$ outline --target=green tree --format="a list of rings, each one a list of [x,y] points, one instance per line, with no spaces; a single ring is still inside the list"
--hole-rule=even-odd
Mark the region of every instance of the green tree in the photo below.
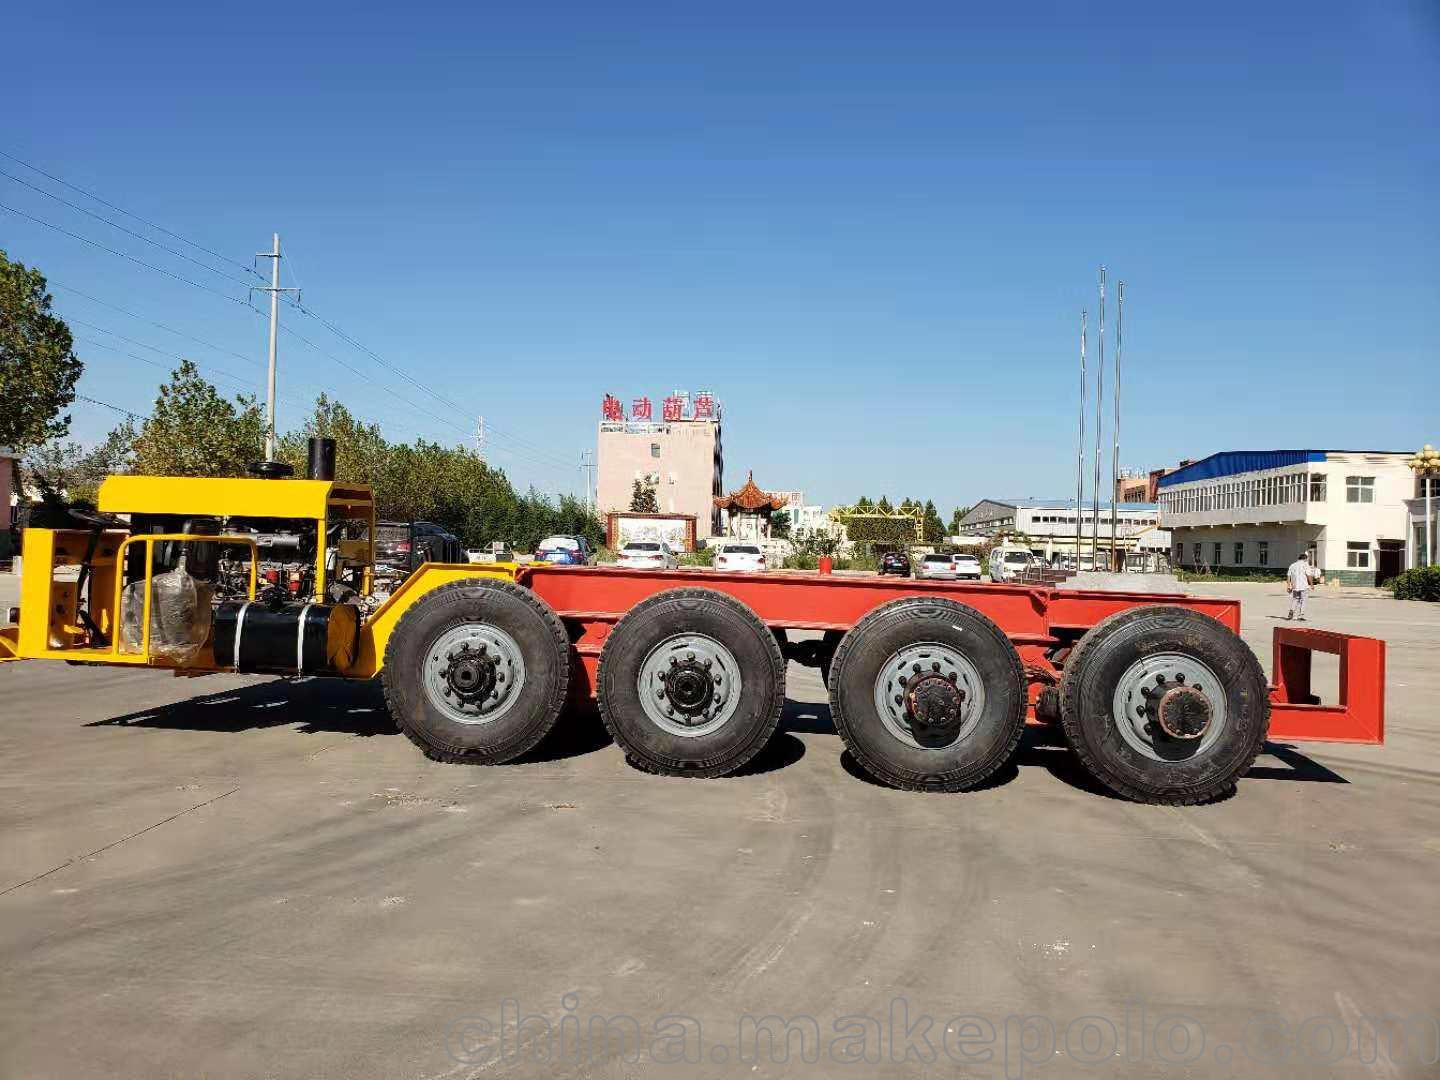
[[[135,444],[134,472],[147,475],[243,477],[249,464],[259,460],[263,452],[265,423],[262,409],[253,397],[244,394],[232,402],[201,376],[193,363],[185,359],[160,389],[149,419],[145,420]]]
[[[644,484],[637,478],[633,483],[630,510],[637,513],[659,513],[658,501],[654,485]]]
[[[74,354],[72,336],[64,321],[53,315],[45,277],[36,270],[9,260],[0,249],[0,445],[23,452],[65,435],[69,429],[69,416],[63,412],[75,399],[74,387],[84,367]]]
[[[353,416],[346,406],[322,393],[316,400],[313,412],[298,431],[285,434],[277,441],[277,457],[293,466],[296,476],[304,476],[308,465],[308,441],[310,437],[331,438],[336,442],[336,479],[344,482],[365,484],[379,490],[384,484],[387,457],[390,448],[377,424],[366,423]]]
[[[866,496],[861,496],[854,504],[853,509],[858,512],[866,512],[874,509],[874,503]]]
[[[769,534],[772,539],[778,539],[789,538],[791,531],[791,518],[789,514],[781,512],[776,512],[771,516]]]
[[[54,440],[34,449],[24,457],[25,471],[73,501],[94,504],[100,484],[106,476],[131,472],[137,434],[134,422],[128,419],[110,433],[102,444],[88,449],[73,441],[64,442]]]
[[[959,535],[963,533],[962,523],[965,516],[969,511],[970,507],[957,507],[952,514],[949,525],[949,529],[950,535]]]
[[[932,544],[942,542],[946,535],[945,527],[932,500],[926,500],[923,509],[923,533],[925,541]]]
[[[882,514],[890,514],[894,512],[893,508],[889,502],[887,497],[882,495],[874,507],[875,512]]]

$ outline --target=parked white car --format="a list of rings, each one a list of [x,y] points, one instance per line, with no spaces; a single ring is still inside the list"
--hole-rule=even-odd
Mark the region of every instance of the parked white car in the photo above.
[[[954,580],[958,577],[953,554],[933,553],[922,556],[915,565],[914,576],[918,579],[939,579]]]
[[[714,568],[720,570],[746,572],[763,571],[768,568],[766,558],[760,547],[753,543],[724,543],[717,546],[713,562]]]
[[[678,559],[674,551],[663,541],[653,540],[629,541],[618,551],[616,565],[621,568],[638,569],[675,569],[678,565]]]
[[[966,553],[956,553],[953,558],[956,580],[969,580],[980,581],[982,577],[982,565],[978,556]]]

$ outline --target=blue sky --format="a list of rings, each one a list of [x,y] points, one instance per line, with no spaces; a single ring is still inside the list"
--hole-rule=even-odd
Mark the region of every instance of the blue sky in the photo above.
[[[1073,494],[1079,309],[1094,305],[1096,266],[1127,285],[1122,464],[1148,468],[1226,448],[1412,447],[1440,436],[1440,7],[1429,0],[1353,3],[1074,4],[826,3],[472,5],[299,5],[281,12],[188,4],[38,4],[6,13],[8,113],[0,148],[244,264],[279,230],[306,305],[446,400],[427,395],[296,311],[282,321],[372,381],[282,335],[282,427],[323,386],[394,437],[456,441],[484,414],[494,459],[519,482],[553,491],[579,488],[578,453],[593,446],[601,399],[708,387],[725,403],[728,482],[801,489],[825,504],[866,495],[933,497],[943,510],[987,496]],[[266,323],[251,311],[0,211],[0,247],[66,285],[224,348],[219,353],[57,287],[60,312],[162,350],[156,353],[75,324],[76,335],[168,364],[171,352],[246,378],[262,379]],[[245,289],[0,177],[0,202],[240,297]],[[82,341],[83,393],[143,413],[163,370]],[[3,159],[0,168],[144,232],[149,230]],[[74,434],[98,439],[116,418],[95,406],[76,405]]]

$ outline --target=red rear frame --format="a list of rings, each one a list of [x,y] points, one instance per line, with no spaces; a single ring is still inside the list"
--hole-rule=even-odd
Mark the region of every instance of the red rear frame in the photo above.
[[[1235,600],[1174,594],[1065,590],[1040,586],[826,575],[809,572],[737,573],[570,567],[535,564],[522,569],[517,579],[547,601],[568,626],[577,658],[577,694],[594,695],[600,650],[615,623],[638,602],[672,588],[707,588],[730,594],[751,609],[769,628],[846,632],[868,612],[889,601],[908,596],[941,596],[969,605],[992,619],[1018,648],[1030,686],[1031,723],[1045,723],[1033,708],[1045,689],[1058,683],[1068,648],[1087,630],[1111,614],[1146,604],[1173,604],[1206,614],[1239,634],[1241,605]],[[1275,739],[1383,743],[1385,642],[1304,628],[1278,628],[1275,633],[1275,684],[1271,689],[1271,737]],[[1322,705],[1309,694],[1310,651],[1340,654],[1340,702]]]

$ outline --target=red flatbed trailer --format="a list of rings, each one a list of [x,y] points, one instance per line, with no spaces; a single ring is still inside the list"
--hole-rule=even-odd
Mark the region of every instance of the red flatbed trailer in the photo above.
[[[1383,743],[1385,646],[1382,641],[1302,627],[1284,626],[1274,632],[1274,684],[1266,685],[1254,654],[1239,640],[1240,602],[1210,597],[793,572],[658,571],[534,564],[517,568],[514,582],[557,616],[570,651],[568,698],[597,697],[608,727],[636,766],[655,772],[707,776],[734,771],[770,737],[782,703],[784,659],[820,667],[825,676],[836,726],[862,765],[889,783],[919,789],[956,790],[974,786],[1013,752],[1020,725],[1056,725],[1096,778],[1127,798],[1170,803],[1202,802],[1231,790],[1267,739]],[[747,619],[773,637],[780,689],[756,710],[773,720],[754,724],[759,743],[699,752],[690,730],[713,724],[722,708],[685,691],[685,666],[706,672],[734,666],[737,678],[747,676],[735,635]],[[1310,660],[1314,651],[1339,655],[1339,701],[1322,704],[1310,693]],[[994,713],[1000,734],[976,757],[954,751],[977,731],[967,729],[966,710]],[[423,724],[407,726],[405,702],[391,701],[401,727],[434,757],[474,761],[466,750],[437,747]],[[408,666],[387,655],[387,687]],[[855,658],[878,648],[897,668]],[[790,631],[820,632],[801,642],[788,639]],[[750,682],[774,683],[769,673]]]

